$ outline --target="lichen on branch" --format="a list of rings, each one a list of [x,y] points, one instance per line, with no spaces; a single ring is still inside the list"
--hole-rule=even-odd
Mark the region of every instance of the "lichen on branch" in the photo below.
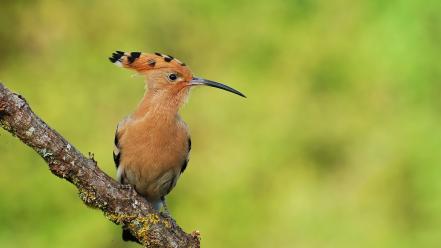
[[[74,184],[79,191],[80,198],[87,206],[101,210],[107,219],[128,229],[146,247],[200,247],[199,232],[187,234],[178,226],[174,220],[155,211],[145,199],[137,194],[131,187],[123,186],[101,171],[93,158],[86,157],[56,131],[51,128],[33,112],[23,97],[12,92],[0,82],[0,125],[14,136],[33,149],[47,162],[50,170],[53,174]]]

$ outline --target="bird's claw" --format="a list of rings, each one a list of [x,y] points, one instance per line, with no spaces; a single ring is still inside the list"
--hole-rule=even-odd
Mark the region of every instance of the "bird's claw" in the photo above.
[[[160,215],[165,218],[172,218],[172,217],[168,211],[162,210],[164,211],[160,211]]]
[[[128,184],[121,184],[120,188],[121,186],[121,189],[125,190],[129,190],[133,189],[132,185]]]
[[[96,161],[94,158],[94,153],[90,152],[88,152],[88,156],[90,160],[91,159],[93,162],[97,162]]]
[[[195,238],[200,239],[201,236],[199,235],[201,235],[199,231],[200,230],[196,230],[192,232],[191,235],[191,236]]]

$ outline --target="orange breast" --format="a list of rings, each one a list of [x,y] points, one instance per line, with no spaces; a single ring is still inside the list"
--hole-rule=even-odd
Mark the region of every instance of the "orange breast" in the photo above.
[[[181,168],[188,155],[188,132],[185,123],[178,118],[168,121],[161,121],[155,118],[149,118],[147,116],[142,119],[128,121],[125,125],[121,137],[119,138],[121,154],[121,160],[120,165],[124,171],[125,177],[128,183],[134,185],[136,191],[150,200],[156,200],[165,195],[173,188],[180,174]]]

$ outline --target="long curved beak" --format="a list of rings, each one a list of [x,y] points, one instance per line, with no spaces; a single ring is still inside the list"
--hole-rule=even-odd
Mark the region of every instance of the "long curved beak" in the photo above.
[[[246,96],[240,92],[226,85],[206,79],[193,77],[193,78],[190,82],[190,86],[204,85],[213,87],[225,90],[241,96],[246,98]]]

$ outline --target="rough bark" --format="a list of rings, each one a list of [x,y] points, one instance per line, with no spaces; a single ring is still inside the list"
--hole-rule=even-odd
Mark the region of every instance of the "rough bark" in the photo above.
[[[133,188],[121,185],[98,168],[97,163],[93,158],[86,157],[56,131],[51,128],[33,112],[25,99],[21,96],[12,92],[0,82],[0,125],[14,136],[18,137],[21,141],[36,151],[47,163],[51,172],[58,177],[63,178],[75,185],[79,191],[80,198],[89,207],[100,209],[108,219],[117,224],[125,226],[146,247],[200,247],[199,237],[197,231],[190,234],[185,233],[172,218],[163,215],[152,209],[148,202],[136,193]]]

